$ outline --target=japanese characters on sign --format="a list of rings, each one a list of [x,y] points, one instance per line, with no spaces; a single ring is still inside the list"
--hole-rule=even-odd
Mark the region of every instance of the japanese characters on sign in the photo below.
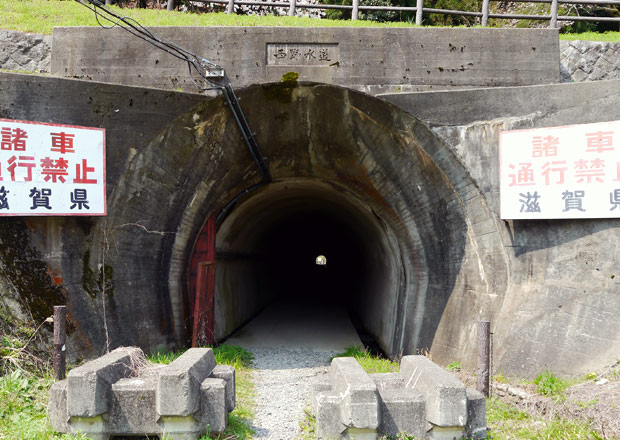
[[[0,119],[0,216],[106,215],[105,191],[105,129]]]
[[[502,132],[500,136],[500,209],[502,219],[608,218],[620,216],[620,121]]]
[[[328,66],[337,63],[339,57],[338,44],[332,43],[327,43],[323,44],[317,43],[267,43],[267,65],[295,65]]]

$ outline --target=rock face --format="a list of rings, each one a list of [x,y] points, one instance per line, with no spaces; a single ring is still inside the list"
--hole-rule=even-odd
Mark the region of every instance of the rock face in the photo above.
[[[475,390],[468,389],[453,375],[444,370],[425,357],[420,355],[402,357],[400,373],[366,374],[355,358],[335,358],[332,362],[327,381],[315,385],[312,400],[313,409],[317,424],[317,438],[322,439],[344,439],[353,438],[376,439],[379,434],[395,437],[399,434],[406,433],[418,439],[434,440],[460,438],[486,438],[486,406],[484,396]]]
[[[31,34],[16,31],[6,30],[0,30],[0,41],[2,41],[0,48],[0,68],[3,69],[45,73],[49,72],[50,68],[52,37],[47,35]]]
[[[95,440],[105,440],[118,435],[153,435],[164,434],[172,440],[195,440],[206,432],[222,432],[227,426],[227,413],[233,411],[235,404],[235,371],[233,367],[216,364],[212,349],[192,348],[167,366],[144,366],[144,355],[140,349],[135,347],[120,348],[70,371],[67,379],[56,383],[51,387],[48,416],[54,429],[63,433],[83,432]]]
[[[583,41],[560,41],[560,48],[561,78],[562,82],[573,82],[620,79],[620,43]]]

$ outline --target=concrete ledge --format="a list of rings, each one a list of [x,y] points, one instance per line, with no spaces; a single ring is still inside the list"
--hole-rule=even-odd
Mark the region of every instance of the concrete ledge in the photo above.
[[[226,381],[222,379],[212,378],[207,378],[202,383],[200,387],[201,399],[200,411],[198,416],[202,422],[209,426],[210,431],[217,432],[223,431],[226,427],[227,420],[226,389]]]
[[[379,426],[377,391],[376,385],[372,380],[363,370],[357,361],[353,358],[348,358],[342,357],[333,359],[329,372],[330,381],[335,392],[339,393],[342,398],[342,402],[340,408],[342,423],[346,426],[360,428],[366,428],[375,429]]]
[[[123,347],[115,350],[106,355],[70,371],[68,375],[67,398],[68,417],[94,417],[108,412],[109,397],[112,384],[122,378],[132,375],[132,365],[134,359],[144,359],[144,355],[139,348],[131,347]]]
[[[154,433],[159,432],[158,418],[157,414],[154,410],[155,406],[156,385],[157,385],[156,377],[150,377],[146,378],[130,378],[122,379],[112,385],[112,392],[113,400],[110,411],[109,418],[110,424],[109,428],[110,432],[125,433],[139,432]]]
[[[487,439],[486,407],[486,400],[483,394],[473,389],[466,389],[467,399],[467,410],[468,416],[466,430],[469,435],[477,439]]]
[[[406,433],[412,435],[417,439],[423,439],[426,433],[427,422],[424,399],[422,395],[414,390],[402,388],[398,389],[385,389],[379,389],[381,414],[382,416],[379,431],[384,434],[392,436],[396,436],[400,433]]]
[[[200,385],[212,372],[216,364],[212,349],[208,348],[191,348],[161,371],[158,378],[156,398],[157,413],[161,416],[187,416],[197,411],[200,397]]]
[[[347,427],[342,423],[340,415],[340,404],[342,400],[341,396],[337,393],[331,392],[322,392],[314,395],[312,402],[313,413],[316,419],[316,429],[317,439],[324,440],[338,438],[344,433]]]
[[[235,392],[236,386],[236,382],[235,371],[234,367],[226,365],[216,365],[211,374],[212,377],[225,380],[226,386],[226,407],[228,412],[232,411],[236,405],[236,396]]]
[[[429,422],[440,427],[449,427],[453,426],[464,427],[467,422],[467,402],[466,389],[463,383],[454,376],[423,356],[404,356],[401,361],[401,373],[406,381],[406,386],[420,392],[426,400],[426,415]]]
[[[512,29],[378,28],[212,27],[162,27],[153,30],[157,35],[188,48],[225,68],[235,87],[279,81],[283,74],[290,71],[299,72],[299,81],[314,81],[350,87],[369,93],[392,92],[418,85],[425,88],[476,87],[557,83],[560,79],[558,31],[554,29]],[[171,89],[196,90],[184,64],[120,29],[107,30],[94,27],[56,27],[53,33],[51,70],[53,74],[106,82]]]
[[[49,401],[54,403],[47,406],[47,415],[51,425],[55,427],[58,431],[65,432],[70,432],[68,423],[69,419],[67,412],[67,379],[59,382],[55,382],[50,388]]]

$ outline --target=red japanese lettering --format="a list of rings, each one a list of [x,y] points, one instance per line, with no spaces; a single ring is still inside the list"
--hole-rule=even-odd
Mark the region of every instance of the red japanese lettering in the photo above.
[[[602,132],[604,131],[597,131],[599,132],[587,133],[585,134],[587,143],[586,148],[586,152],[592,152],[601,153],[604,151],[609,151],[614,149],[613,144],[613,138],[614,132],[612,131]]]
[[[3,127],[0,131],[0,149],[3,150],[25,151],[26,147],[27,132],[19,128],[12,129],[8,127]]]
[[[557,156],[557,150],[559,143],[559,138],[551,136],[534,136],[532,139],[532,144],[533,148],[532,153],[532,157],[552,157]]]
[[[620,181],[620,162],[617,162],[616,174],[616,178],[612,180],[616,181]]]
[[[76,163],[76,176],[73,180],[74,183],[93,184],[97,184],[97,179],[88,179],[88,173],[95,171],[94,167],[87,167],[87,159],[83,159],[81,165]]]
[[[41,160],[41,167],[42,169],[41,174],[46,177],[43,179],[47,182],[51,179],[53,183],[57,183],[59,179],[61,183],[65,183],[65,179],[64,176],[68,176],[68,170],[69,165],[68,161],[61,157],[61,158],[55,160],[47,157]]]
[[[566,165],[566,161],[550,161],[544,163],[542,167],[542,174],[545,178],[545,185],[549,185],[552,171],[558,176],[558,180],[553,183],[558,184],[563,184],[564,182],[565,172],[568,168],[566,166],[560,167],[557,165]]]
[[[58,133],[51,133],[52,141],[52,145],[51,152],[59,152],[62,154],[71,153],[75,152],[73,143],[75,134],[68,134],[64,132]]]
[[[24,181],[32,181],[32,169],[35,167],[34,158],[33,156],[19,156],[19,163],[16,156],[12,156],[8,161],[9,166],[7,166],[7,170],[10,172],[12,181],[16,181],[16,172],[15,168],[18,167],[27,168],[27,175],[24,179]],[[32,161],[30,162],[20,162],[22,161]]]
[[[519,163],[520,168],[518,169],[516,173],[509,174],[511,181],[508,186],[527,186],[535,184],[534,179],[534,173],[532,167],[532,163]],[[514,170],[516,168],[514,164],[510,164],[509,167]]]
[[[582,159],[575,162],[575,176],[577,179],[577,183],[582,183],[586,180],[586,183],[592,183],[592,179],[593,179],[600,183],[603,183],[605,174],[604,165],[604,160],[598,159],[593,160],[588,162]]]

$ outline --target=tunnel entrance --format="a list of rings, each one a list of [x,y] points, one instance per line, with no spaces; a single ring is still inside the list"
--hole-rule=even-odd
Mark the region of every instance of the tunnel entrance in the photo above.
[[[372,333],[380,345],[387,346],[387,341],[373,331],[377,322],[390,321],[396,312],[396,300],[400,277],[398,248],[385,224],[371,208],[343,188],[326,182],[308,179],[289,179],[274,183],[256,192],[236,208],[219,226],[216,237],[215,326],[216,340],[226,337],[263,311],[273,320],[304,323],[311,319],[317,321],[311,325],[328,325],[329,320],[352,318],[363,331]],[[327,265],[317,264],[317,256],[325,256]],[[336,340],[342,336],[328,335]],[[348,337],[354,342],[360,339]]]

